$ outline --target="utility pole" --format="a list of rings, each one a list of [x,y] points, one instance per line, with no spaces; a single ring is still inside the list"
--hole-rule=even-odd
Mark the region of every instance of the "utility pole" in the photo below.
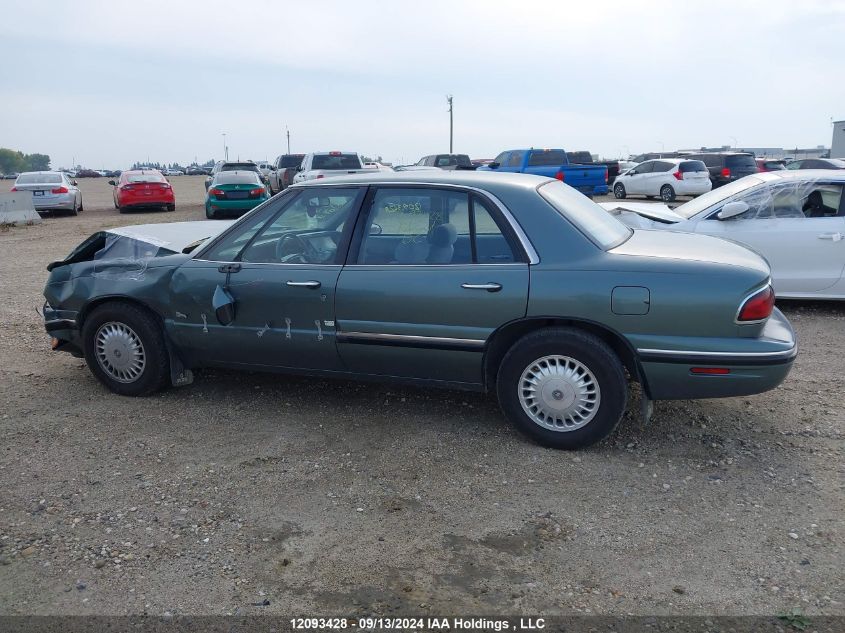
[[[287,148],[287,153],[289,154],[291,153],[290,148],[290,133],[288,128],[286,125]]]
[[[449,154],[453,153],[453,95],[447,95],[446,97],[449,107],[448,111],[449,113]]]
[[[226,137],[228,135],[224,132],[223,134],[222,132],[223,140],[224,160],[228,161],[228,148],[226,142]]]

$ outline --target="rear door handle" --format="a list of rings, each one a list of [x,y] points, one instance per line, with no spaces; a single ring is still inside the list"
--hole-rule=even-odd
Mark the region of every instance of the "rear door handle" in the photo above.
[[[843,239],[842,234],[837,232],[832,233],[827,233],[819,234],[817,238],[826,240],[839,241]]]
[[[296,287],[303,287],[313,289],[319,288],[321,286],[321,282],[315,280],[298,282],[289,280],[286,283],[287,286]]]
[[[465,289],[470,289],[485,290],[489,292],[496,292],[500,291],[502,287],[501,284],[490,282],[491,283],[476,284],[466,283],[462,283],[461,287]]]

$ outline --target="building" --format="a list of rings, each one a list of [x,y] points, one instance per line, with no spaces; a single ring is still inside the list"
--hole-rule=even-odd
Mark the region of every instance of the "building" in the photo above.
[[[704,147],[678,150],[681,152],[724,152],[728,151],[745,152],[753,153],[757,157],[775,159],[793,159],[826,158],[831,156],[831,150],[821,145],[814,148],[800,148],[764,147],[732,147],[727,145],[719,147]],[[841,142],[843,154],[845,152],[845,132],[842,132],[843,136]],[[839,128],[845,128],[845,120],[839,124]]]
[[[833,121],[833,136],[831,145],[830,158],[845,158],[845,120]]]

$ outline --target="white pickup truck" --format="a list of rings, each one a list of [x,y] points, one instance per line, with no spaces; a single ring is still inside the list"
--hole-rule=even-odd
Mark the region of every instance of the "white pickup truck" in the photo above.
[[[351,152],[333,151],[329,152],[319,152],[306,154],[293,180],[294,183],[323,178],[350,174],[371,173],[372,170],[365,168],[359,154]]]

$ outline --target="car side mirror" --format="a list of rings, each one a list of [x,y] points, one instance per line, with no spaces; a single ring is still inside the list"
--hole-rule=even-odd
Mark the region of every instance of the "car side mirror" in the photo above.
[[[303,171],[303,167],[301,165],[296,168],[297,173],[298,172],[299,172]]]
[[[70,183],[74,186],[78,186],[78,182],[75,180],[74,180]]]
[[[112,180],[110,180],[109,179],[108,184],[112,186],[117,186],[117,185],[116,181]],[[74,185],[76,185],[76,182],[73,182]]]
[[[492,162],[488,164],[488,167],[492,169],[496,169],[501,166],[499,162]]]
[[[376,223],[371,223],[369,231],[369,235],[381,235],[383,231],[383,230],[382,226]]]
[[[727,220],[738,216],[748,211],[750,207],[746,202],[740,201],[734,201],[725,204],[716,216],[718,220]]]
[[[218,285],[215,290],[212,301],[212,305],[215,311],[215,315],[219,323],[225,326],[231,324],[235,318],[235,300],[229,292],[224,288]]]

